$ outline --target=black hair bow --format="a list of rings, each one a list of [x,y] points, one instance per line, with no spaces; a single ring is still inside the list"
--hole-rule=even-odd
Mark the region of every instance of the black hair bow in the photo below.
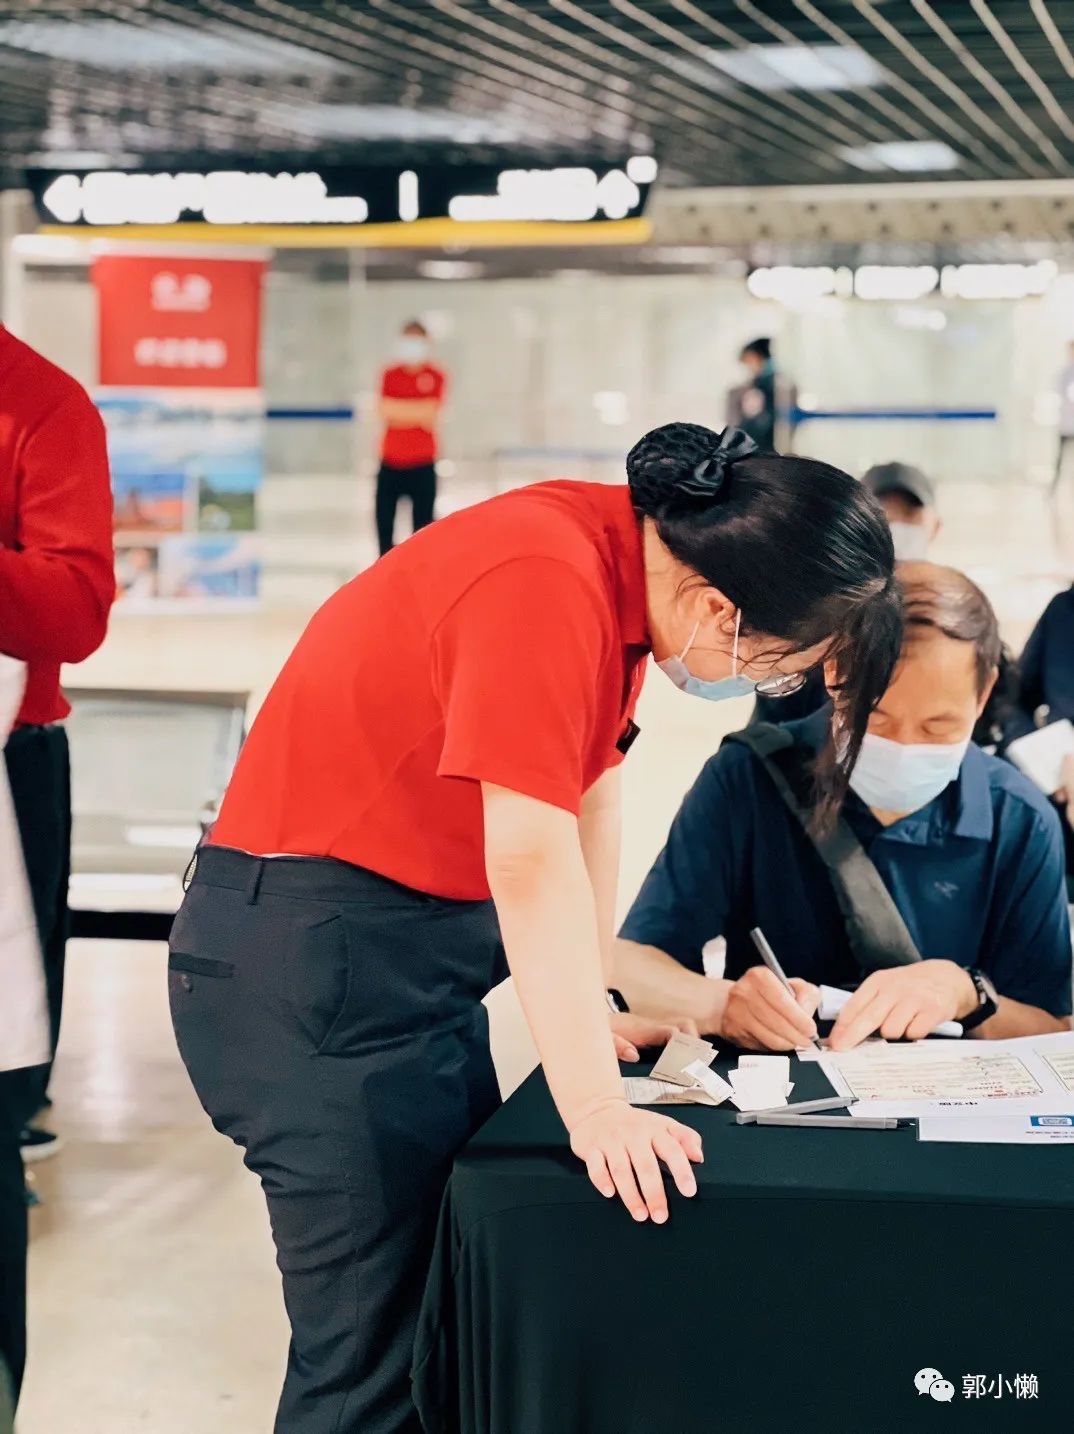
[[[724,488],[731,464],[759,452],[758,445],[742,429],[727,427],[721,434],[716,449],[697,464],[691,473],[682,478],[676,485],[679,492],[692,498],[710,502],[718,496]]]

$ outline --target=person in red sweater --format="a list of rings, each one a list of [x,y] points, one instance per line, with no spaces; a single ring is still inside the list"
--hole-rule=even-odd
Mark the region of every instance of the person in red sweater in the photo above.
[[[396,510],[400,497],[410,498],[414,532],[433,522],[437,482],[436,462],[438,454],[437,426],[446,390],[446,375],[430,362],[430,340],[424,325],[415,319],[404,326],[397,347],[398,362],[383,373],[379,412],[384,427],[376,494],[376,522],[381,556],[393,547]]]
[[[68,745],[62,721],[70,709],[60,689],[60,664],[83,660],[102,643],[115,590],[112,542],[112,499],[103,423],[81,385],[0,326],[0,651],[27,664],[24,700],[4,752],[44,956],[53,1049],[59,1032],[66,933],[71,820]],[[20,1137],[25,1159],[51,1151],[55,1137],[24,1129],[45,1100],[50,1066],[0,1074],[0,1353],[18,1390],[25,1356],[25,1279],[26,1227]]]

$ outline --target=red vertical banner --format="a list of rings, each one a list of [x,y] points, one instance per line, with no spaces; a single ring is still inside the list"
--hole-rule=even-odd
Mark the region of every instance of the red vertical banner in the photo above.
[[[261,565],[256,506],[264,469],[264,407],[259,364],[262,283],[266,264],[261,259],[111,254],[96,259],[92,270],[99,310],[99,405],[107,426],[115,508],[119,610],[172,603],[217,606],[258,600]]]
[[[259,349],[263,261],[246,259],[206,259],[114,254],[96,258],[91,272],[98,296],[99,322],[99,384],[107,387],[142,388],[258,389],[260,385]]]

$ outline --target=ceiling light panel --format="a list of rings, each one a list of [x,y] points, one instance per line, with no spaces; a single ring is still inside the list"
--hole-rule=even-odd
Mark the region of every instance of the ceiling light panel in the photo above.
[[[814,91],[863,89],[878,86],[883,80],[883,71],[865,51],[851,46],[833,45],[802,46],[782,45],[753,45],[741,49],[715,50],[709,53],[709,61],[731,78],[749,87],[765,91],[800,89]]]
[[[843,158],[856,168],[873,173],[888,171],[903,173],[926,173],[950,171],[960,166],[960,156],[945,142],[931,141],[885,142],[845,148],[840,151]]]
[[[195,71],[239,75],[324,72],[339,68],[329,57],[294,44],[252,34],[238,27],[194,27],[157,20],[143,25],[114,20],[73,21],[46,19],[0,22],[0,45],[37,55],[108,70]]]

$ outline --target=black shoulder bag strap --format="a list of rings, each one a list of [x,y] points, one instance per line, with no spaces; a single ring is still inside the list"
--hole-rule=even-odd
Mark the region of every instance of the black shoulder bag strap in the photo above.
[[[761,761],[789,810],[797,819],[828,870],[844,922],[852,954],[865,973],[921,961],[922,956],[876,868],[846,821],[841,816],[830,833],[820,838],[811,828],[808,795],[810,778],[789,733],[777,725],[759,723],[724,739],[746,746]]]

